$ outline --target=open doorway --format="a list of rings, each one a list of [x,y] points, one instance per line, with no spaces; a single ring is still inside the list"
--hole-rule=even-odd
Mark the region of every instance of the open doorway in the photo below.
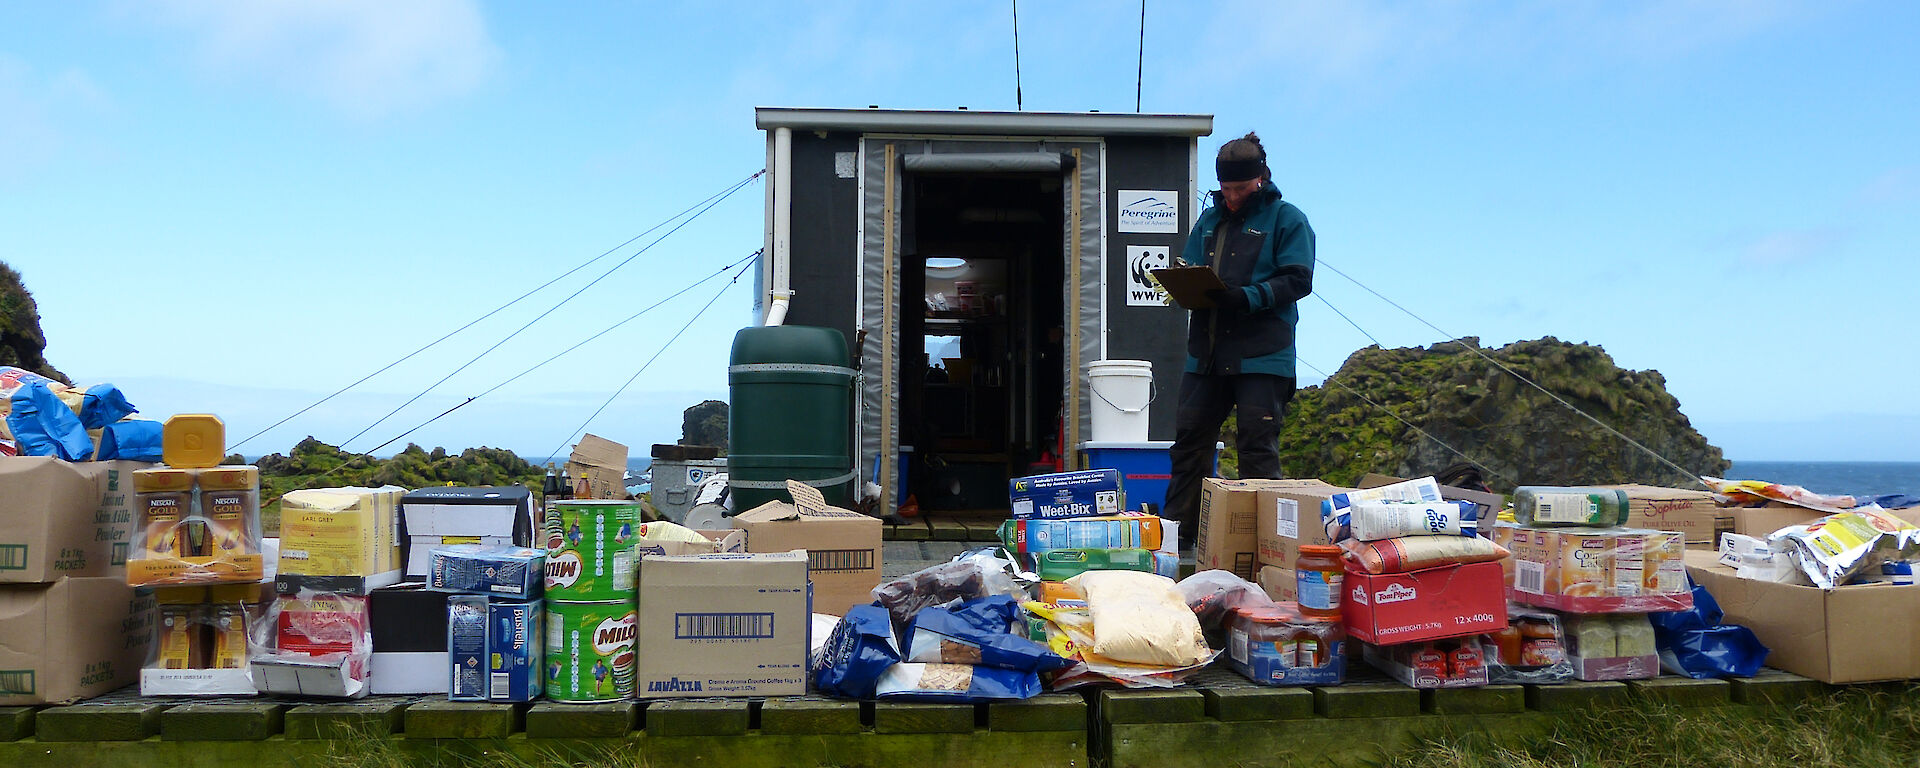
[[[1065,387],[1063,353],[1065,326],[1064,197],[1059,173],[985,174],[952,173],[911,175],[903,192],[901,286],[900,445],[909,446],[907,487],[924,510],[1005,510],[1008,478],[1027,474],[1057,455]]]

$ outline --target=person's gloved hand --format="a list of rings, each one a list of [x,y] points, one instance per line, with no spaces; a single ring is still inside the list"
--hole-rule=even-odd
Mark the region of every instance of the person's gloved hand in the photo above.
[[[1236,288],[1223,288],[1208,291],[1207,296],[1216,309],[1226,314],[1233,315],[1246,314],[1249,305],[1244,290]]]

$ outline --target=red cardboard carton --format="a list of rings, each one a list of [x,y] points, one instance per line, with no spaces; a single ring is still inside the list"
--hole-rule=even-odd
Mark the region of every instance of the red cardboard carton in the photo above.
[[[1344,577],[1347,584],[1342,606],[1342,617],[1348,633],[1359,640],[1383,646],[1498,631],[1507,625],[1503,572],[1498,562],[1443,566],[1398,574],[1369,574],[1349,569]]]

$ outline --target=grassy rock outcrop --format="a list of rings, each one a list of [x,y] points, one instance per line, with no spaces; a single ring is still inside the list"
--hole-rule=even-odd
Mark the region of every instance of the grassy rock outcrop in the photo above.
[[[1428,348],[1360,349],[1322,386],[1302,388],[1292,403],[1281,438],[1282,463],[1288,475],[1347,483],[1370,471],[1408,477],[1435,473],[1463,460],[1448,445],[1486,469],[1495,489],[1505,492],[1520,484],[1644,483],[1680,487],[1693,485],[1690,478],[1514,376],[1521,374],[1613,429],[1695,474],[1721,474],[1730,463],[1692,427],[1658,371],[1621,370],[1601,347],[1543,338],[1484,350],[1514,373],[1501,370],[1456,341]]]
[[[34,372],[65,383],[72,383],[67,377],[48,363],[44,356],[46,339],[41,327],[37,306],[31,294],[24,285],[21,275],[3,262],[0,262],[0,366],[13,366]]]

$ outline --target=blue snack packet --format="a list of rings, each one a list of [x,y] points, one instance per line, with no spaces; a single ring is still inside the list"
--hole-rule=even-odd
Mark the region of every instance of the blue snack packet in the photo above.
[[[886,608],[876,605],[854,606],[839,623],[829,638],[819,661],[813,670],[815,686],[823,693],[850,698],[871,698],[875,693],[877,682],[885,671],[900,662],[900,655],[894,644],[890,614]]]
[[[962,703],[1026,699],[1042,692],[1042,685],[1036,672],[961,664],[903,662],[889,667],[877,684],[877,698]]]
[[[1050,671],[1070,666],[1070,661],[1050,651],[1045,645],[1007,632],[1005,622],[995,630],[987,631],[943,608],[927,608],[918,613],[908,631],[904,660],[908,662],[965,664],[1029,672]]]

